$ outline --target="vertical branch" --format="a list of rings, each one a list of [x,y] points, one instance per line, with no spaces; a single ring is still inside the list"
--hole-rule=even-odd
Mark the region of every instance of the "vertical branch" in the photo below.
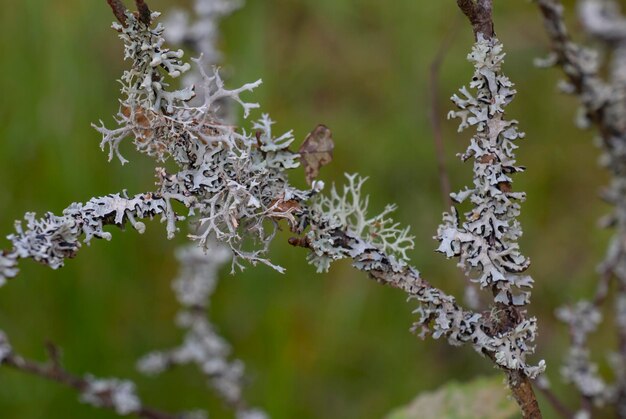
[[[136,2],[138,16],[140,21],[144,23],[145,25],[149,26],[151,22],[151,12],[144,0],[135,0],[135,4]]]
[[[476,125],[476,132],[466,153],[461,157],[464,161],[474,158],[474,186],[453,195],[453,199],[460,203],[469,198],[475,207],[464,215],[466,220],[462,223],[453,207],[453,214],[444,214],[444,223],[440,226],[437,239],[442,243],[438,250],[449,256],[458,256],[467,276],[478,270],[475,280],[481,283],[481,288],[492,289],[494,298],[494,314],[491,327],[498,334],[537,321],[525,317],[525,312],[519,308],[527,304],[532,280],[529,276],[521,274],[529,267],[529,262],[518,250],[517,239],[521,233],[516,218],[500,214],[515,214],[519,212],[519,204],[515,201],[524,201],[525,194],[513,192],[509,175],[524,170],[515,165],[512,142],[524,136],[517,131],[516,122],[504,120],[504,109],[516,93],[511,82],[501,73],[501,64],[504,56],[500,42],[495,38],[491,0],[457,0],[458,6],[470,21],[476,41],[473,51],[468,57],[476,65],[472,86],[477,92],[475,96],[465,87],[452,99],[459,109],[448,116],[461,118],[460,130]],[[487,354],[506,373],[508,385],[525,418],[542,418],[541,412],[528,374],[503,363],[492,354]],[[498,260],[497,254],[509,252],[511,260]],[[528,329],[529,340],[534,339],[535,327]],[[525,352],[532,353],[532,349],[525,347]],[[475,118],[471,115],[483,115]]]
[[[450,196],[451,190],[450,182],[445,159],[445,151],[443,134],[440,117],[439,82],[439,75],[441,66],[447,52],[453,39],[456,34],[458,26],[455,24],[455,29],[447,32],[447,36],[441,44],[429,68],[429,82],[430,110],[429,115],[435,148],[442,198],[445,208],[450,208],[452,205],[452,200]]]
[[[122,0],[107,0],[107,2],[111,8],[116,19],[124,26],[127,24],[126,19],[126,15],[127,9],[121,1]]]
[[[457,0],[457,5],[470,21],[476,39],[478,39],[478,34],[482,34],[485,39],[490,39],[495,36],[492,14],[492,0]]]

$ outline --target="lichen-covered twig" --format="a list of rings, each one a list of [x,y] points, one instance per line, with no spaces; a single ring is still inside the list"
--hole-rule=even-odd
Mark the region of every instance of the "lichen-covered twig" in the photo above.
[[[0,364],[7,367],[70,387],[79,392],[81,402],[97,407],[111,410],[120,416],[133,415],[141,418],[152,419],[192,419],[198,416],[194,413],[170,414],[148,406],[143,405],[135,391],[135,385],[130,381],[115,379],[101,379],[90,375],[78,376],[67,371],[61,366],[59,349],[51,344],[47,345],[49,359],[47,363],[42,363],[27,359],[15,352],[5,334],[0,330]]]
[[[74,203],[64,210],[61,217],[48,212],[43,218],[37,219],[34,213],[26,213],[25,218],[25,227],[20,220],[16,222],[16,232],[7,237],[13,243],[13,247],[0,253],[0,286],[8,279],[18,275],[18,259],[30,258],[54,269],[63,266],[65,258],[74,258],[84,242],[88,243],[94,238],[110,240],[112,235],[103,228],[108,225],[123,227],[128,223],[142,234],[146,226],[139,220],[159,216],[168,223],[168,230],[175,230],[176,215],[167,216],[170,197],[147,193],[129,198],[125,193],[120,193],[92,199],[85,203]]]
[[[243,397],[244,365],[241,360],[229,360],[231,350],[226,340],[217,334],[208,314],[210,299],[218,283],[218,269],[231,258],[231,253],[226,247],[209,241],[206,250],[190,245],[178,249],[176,253],[180,268],[180,275],[172,281],[172,287],[181,308],[177,316],[177,323],[186,333],[182,344],[172,349],[155,351],[144,356],[137,364],[140,371],[148,375],[157,375],[167,369],[186,364],[195,364],[211,386],[227,405],[233,409],[238,419],[262,419],[267,417],[262,411],[249,407]],[[186,24],[188,16],[185,12],[177,11],[171,13],[168,19],[169,26],[165,33],[165,37],[171,44],[181,46],[185,44],[203,57],[206,63],[216,64],[219,57],[217,50],[217,27],[219,20],[240,6],[241,2],[233,0],[196,0],[195,5],[198,22],[193,25]],[[184,82],[189,85],[203,78],[199,71],[190,71],[191,77],[185,77]],[[226,120],[232,119],[227,113],[231,108],[229,103],[223,103],[224,110],[220,115]]]
[[[527,303],[531,279],[522,273],[528,265],[514,241],[522,234],[515,219],[523,194],[511,192],[509,174],[519,170],[513,159],[513,141],[519,136],[514,121],[504,121],[502,108],[513,98],[512,85],[500,70],[502,46],[493,38],[486,38],[479,32],[470,58],[477,70],[472,86],[488,98],[489,106],[477,101],[466,89],[467,97],[454,99],[458,106],[479,113],[465,116],[463,109],[457,115],[478,130],[466,157],[475,157],[475,181],[486,190],[469,190],[456,195],[457,201],[471,197],[477,208],[462,225],[448,214],[437,236],[441,239],[439,250],[450,256],[459,256],[462,263],[483,271],[477,282],[494,292],[495,303],[491,311],[477,312],[463,309],[454,298],[422,279],[417,270],[409,265],[407,251],[413,247],[413,238],[388,216],[395,206],[389,206],[377,216],[367,216],[368,201],[362,192],[363,180],[352,174],[343,190],[333,188],[328,195],[322,193],[323,183],[313,180],[309,190],[299,190],[288,183],[286,171],[299,166],[299,155],[289,150],[294,138],[290,132],[274,137],[271,119],[266,114],[253,124],[249,132],[227,123],[220,115],[219,104],[230,99],[242,105],[245,117],[260,105],[244,101],[241,96],[259,85],[260,80],[229,91],[216,70],[207,74],[200,65],[201,85],[172,89],[169,84],[191,68],[183,59],[183,51],[165,48],[162,25],[148,26],[139,15],[125,11],[125,24],[114,24],[125,46],[125,57],[133,63],[122,77],[122,98],[115,128],[97,126],[110,157],[126,162],[119,148],[129,138],[137,149],[159,161],[171,160],[177,167],[172,173],[157,167],[157,190],[150,194],[72,205],[61,218],[49,214],[41,220],[29,215],[29,225],[12,236],[13,247],[0,258],[0,279],[17,275],[16,259],[30,257],[55,268],[77,252],[80,235],[108,238],[102,231],[104,224],[131,222],[140,232],[143,228],[138,217],[159,215],[167,221],[168,237],[177,233],[177,220],[193,216],[200,226],[192,238],[205,247],[215,238],[233,251],[233,267],[243,267],[243,262],[266,264],[282,272],[266,256],[278,222],[283,219],[298,237],[291,242],[310,248],[309,261],[322,271],[333,261],[347,258],[377,281],[402,289],[419,304],[415,329],[422,336],[444,337],[453,345],[468,344],[508,373],[510,387],[526,418],[541,417],[529,381],[544,369],[544,363],[532,367],[525,358],[532,353],[536,327],[534,318],[527,318],[521,307]],[[480,16],[474,15],[477,27],[487,27]],[[487,2],[479,1],[479,10],[488,10]],[[151,200],[137,202],[148,195]],[[184,204],[176,209],[173,202]],[[158,17],[152,13],[150,23]]]
[[[489,39],[495,36],[492,12],[493,7],[492,0],[457,0],[457,5],[468,18],[471,24],[476,40],[478,40],[478,34],[482,34],[485,39]]]

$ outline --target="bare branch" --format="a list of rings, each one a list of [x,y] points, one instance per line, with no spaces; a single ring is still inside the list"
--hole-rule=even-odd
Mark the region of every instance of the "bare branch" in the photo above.
[[[485,39],[490,39],[495,36],[492,14],[492,0],[457,0],[457,5],[470,21],[476,39],[478,39],[478,34],[482,34]]]
[[[151,12],[144,0],[135,0],[136,5],[137,7],[137,11],[140,22],[141,20],[145,25],[149,26],[151,22]]]
[[[107,2],[111,8],[115,16],[120,23],[124,26],[127,24],[126,19],[126,13],[128,10],[121,0],[107,0]]]
[[[46,346],[50,357],[49,362],[45,363],[39,363],[35,361],[27,359],[17,354],[10,352],[1,358],[0,364],[27,374],[33,375],[51,381],[53,381],[76,390],[82,394],[88,391],[92,385],[90,378],[81,377],[64,370],[60,363],[60,352],[58,348],[49,342]],[[140,418],[153,419],[182,419],[185,414],[179,415],[167,413],[147,406],[139,406],[133,413]],[[112,391],[103,391],[99,392],[90,392],[90,396],[96,398],[96,402],[90,402],[90,404],[103,408],[115,411],[119,414],[114,395]]]

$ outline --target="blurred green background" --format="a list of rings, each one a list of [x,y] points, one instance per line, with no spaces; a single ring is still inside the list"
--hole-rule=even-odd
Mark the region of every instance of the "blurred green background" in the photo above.
[[[307,0],[248,0],[246,7],[224,22],[222,45],[231,86],[262,78],[264,83],[254,96],[278,123],[276,132],[294,129],[299,142],[319,122],[332,128],[336,144],[335,161],[321,173],[324,180],[341,182],[343,172],[358,172],[371,178],[366,185],[373,213],[392,201],[399,205],[396,219],[411,226],[417,242],[411,259],[429,281],[458,296],[463,291],[455,263],[434,252],[433,237],[443,209],[429,119],[429,66],[447,33],[456,32],[440,72],[441,119],[450,107],[447,98],[471,78],[471,66],[464,60],[472,42],[471,31],[453,1]],[[318,275],[304,262],[305,252],[286,245],[286,233],[273,243],[273,260],[289,269],[283,276],[261,265],[231,277],[226,269],[212,304],[212,318],[248,367],[248,399],[277,418],[376,418],[453,378],[460,381],[496,372],[469,348],[451,348],[444,342],[418,339],[409,333],[412,306],[401,292],[379,286],[344,263],[335,264],[328,275]],[[112,16],[104,0],[0,0],[0,231],[11,233],[14,220],[27,211],[60,213],[69,203],[126,189],[132,194],[154,189],[153,161],[126,148],[131,164],[108,163],[98,146],[100,137],[89,125],[101,118],[110,125],[117,108],[118,78],[125,67],[116,33],[109,29]],[[177,308],[169,286],[177,269],[172,250],[186,239],[167,241],[163,226],[154,221],[142,237],[134,231],[114,231],[113,242],[95,241],[58,272],[24,261],[21,275],[0,291],[0,329],[6,330],[18,352],[43,360],[43,343],[48,339],[64,347],[66,367],[75,372],[132,378],[147,403],[172,411],[199,407],[209,409],[213,418],[230,417],[193,368],[176,370],[157,380],[142,377],[134,371],[135,360],[149,350],[172,346],[181,336],[172,321]],[[545,54],[547,43],[535,5],[525,1],[496,1],[496,29],[508,52],[505,69],[521,93],[507,111],[527,133],[518,158],[529,170],[515,179],[515,188],[529,193],[521,216],[525,232],[521,249],[534,261],[530,271],[536,280],[531,313],[541,318],[537,358],[547,359],[551,380],[566,397],[568,388],[558,386],[558,367],[567,343],[566,329],[554,321],[553,308],[591,292],[597,266],[610,233],[596,228],[596,220],[609,209],[596,196],[608,177],[596,164],[599,153],[592,145],[592,134],[574,128],[575,100],[555,92],[559,71],[534,69],[532,59]],[[75,392],[7,369],[0,369],[0,418],[112,418],[112,414],[79,404]],[[446,156],[454,190],[470,181],[471,166],[461,164],[455,155],[464,149],[469,134],[457,135],[454,120],[444,122]],[[152,0],[151,7],[165,12],[175,6],[189,7],[189,1]],[[615,345],[611,332],[598,335],[593,346],[602,349]],[[548,418],[554,411],[542,400]],[[293,178],[302,183],[300,171]]]

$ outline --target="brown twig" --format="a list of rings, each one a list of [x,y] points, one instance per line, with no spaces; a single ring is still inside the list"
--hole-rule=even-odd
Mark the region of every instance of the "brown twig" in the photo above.
[[[140,21],[144,23],[145,25],[149,26],[151,22],[151,12],[144,0],[135,0],[135,4],[136,2],[138,16]]]
[[[123,26],[127,25],[127,15],[128,10],[121,0],[107,0],[107,2],[111,8],[116,18]],[[143,23],[148,27],[151,23],[151,12],[148,6],[145,2],[145,0],[134,0],[137,8],[137,12],[135,12],[135,16]]]
[[[478,39],[478,34],[482,34],[485,39],[490,39],[495,36],[492,14],[492,0],[457,0],[457,5],[468,18],[472,26],[475,38]]]
[[[107,2],[111,8],[117,20],[124,26],[126,26],[126,13],[128,9],[126,7],[120,0],[107,0]]]
[[[429,75],[430,117],[431,129],[432,129],[437,161],[441,192],[444,205],[448,210],[452,206],[453,202],[450,196],[451,190],[449,177],[446,165],[444,141],[440,115],[439,84],[439,80],[440,68],[452,42],[457,33],[459,26],[455,24],[453,30],[449,31],[440,46],[430,66]]]
[[[562,402],[551,389],[540,385],[536,385],[537,389],[539,390],[552,406],[559,416],[565,419],[572,419],[575,417],[575,413]]]
[[[18,371],[56,382],[81,392],[85,391],[89,387],[89,383],[85,378],[68,373],[61,365],[60,358],[61,351],[51,343],[47,343],[46,346],[49,358],[48,362],[44,363],[40,363],[26,359],[19,355],[12,353],[5,357],[0,364],[14,369]],[[137,417],[149,419],[180,419],[180,416],[164,412],[148,407],[143,406],[135,412]],[[107,393],[97,394],[101,407],[114,410],[115,408],[110,394]]]

